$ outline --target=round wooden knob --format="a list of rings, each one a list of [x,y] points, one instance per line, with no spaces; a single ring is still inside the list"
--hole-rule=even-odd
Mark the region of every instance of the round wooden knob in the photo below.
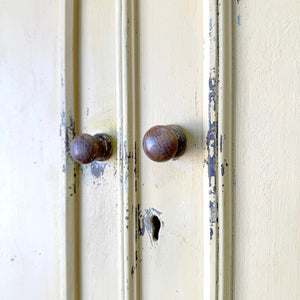
[[[111,137],[105,134],[97,134],[93,136],[86,134],[82,134],[77,136],[73,140],[71,144],[71,154],[75,161],[82,164],[87,164],[92,162],[96,160],[103,161],[108,160],[112,153]]]
[[[170,125],[164,126],[159,125],[153,127],[146,132],[143,139],[143,148],[146,155],[152,160],[158,162],[163,162],[173,158],[181,156],[184,152],[186,147],[186,138],[182,130],[179,126],[174,125]]]

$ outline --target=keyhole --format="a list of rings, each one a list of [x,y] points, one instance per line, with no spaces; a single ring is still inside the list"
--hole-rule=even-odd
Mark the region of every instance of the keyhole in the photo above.
[[[152,229],[152,236],[154,241],[157,241],[159,238],[159,233],[161,225],[161,223],[158,217],[154,215],[151,219]]]

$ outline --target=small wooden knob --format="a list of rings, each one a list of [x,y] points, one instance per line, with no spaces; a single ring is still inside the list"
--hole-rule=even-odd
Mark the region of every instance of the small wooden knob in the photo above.
[[[180,127],[175,125],[171,125],[163,126],[159,125],[153,127],[146,132],[143,139],[143,148],[146,155],[152,160],[158,162],[163,162],[182,155],[184,153],[186,146],[186,139],[185,135]]]
[[[73,140],[71,144],[71,154],[74,160],[82,164],[87,164],[92,162],[96,160],[100,161],[104,161],[110,158],[112,152],[111,137],[105,134],[97,134],[93,136],[86,134],[77,135]]]

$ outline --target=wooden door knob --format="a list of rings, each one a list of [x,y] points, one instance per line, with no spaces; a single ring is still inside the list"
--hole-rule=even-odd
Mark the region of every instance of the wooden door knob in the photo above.
[[[73,140],[71,144],[71,154],[74,160],[82,164],[87,164],[92,162],[96,160],[100,161],[104,161],[110,158],[112,151],[111,137],[105,134],[97,134],[93,136],[88,134],[83,134],[76,136]]]
[[[143,148],[146,155],[152,160],[158,162],[163,162],[173,158],[181,156],[184,152],[186,148],[186,137],[182,130],[179,126],[174,125],[170,125],[164,126],[159,125],[153,127],[146,132],[143,139]]]

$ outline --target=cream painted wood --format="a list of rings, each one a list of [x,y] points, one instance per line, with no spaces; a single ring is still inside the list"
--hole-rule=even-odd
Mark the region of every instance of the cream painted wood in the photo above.
[[[234,84],[235,106],[235,170],[234,233],[234,299],[300,299],[300,218],[300,194],[299,190],[300,176],[299,136],[300,120],[300,91],[299,87],[300,75],[300,44],[299,40],[300,22],[300,2],[296,0],[292,1],[236,1],[234,17]]]
[[[139,163],[137,144],[138,132],[137,115],[136,111],[137,107],[137,65],[136,61],[137,41],[136,6],[135,2],[131,0],[119,0],[116,6],[116,54],[117,88],[117,112],[118,118],[117,122],[118,134],[118,162],[119,194],[121,229],[120,243],[121,257],[122,261],[121,266],[122,270],[120,274],[121,284],[121,292],[120,297],[123,299],[139,299],[139,265],[138,261],[139,247],[137,231],[138,213],[138,185]]]
[[[208,1],[203,3],[203,27],[204,49],[203,78],[203,132],[205,133],[203,141],[204,147],[203,188],[203,217],[204,249],[204,270],[203,299],[231,299],[232,291],[232,187],[232,160],[231,156],[232,148],[232,101],[231,58],[232,54],[231,25],[231,1],[224,1]]]
[[[119,213],[122,205],[118,196],[119,183],[117,157],[117,108],[116,85],[116,57],[115,53],[116,43],[116,32],[115,19],[116,5],[114,1],[80,1],[78,14],[79,54],[78,60],[79,66],[79,100],[78,125],[79,131],[93,134],[101,132],[111,135],[113,140],[113,156],[106,162],[100,163],[96,162],[89,165],[83,165],[79,167],[79,188],[80,210],[79,214],[80,224],[80,299],[120,299],[122,266],[121,253],[121,233],[122,225]]]
[[[139,138],[139,149],[143,135],[151,126],[173,124],[182,126],[187,134],[188,144],[186,153],[180,159],[163,163],[156,163],[148,159],[144,153],[140,153],[140,183],[139,187],[141,226],[145,226],[140,239],[140,270],[141,286],[140,299],[202,299],[203,279],[203,263],[202,176],[203,149],[202,140],[202,47],[202,12],[201,1],[140,1],[138,7],[138,60]],[[152,237],[150,219],[152,214],[157,215],[161,221],[162,225],[158,240],[154,241]]]
[[[20,1],[2,0],[0,14],[0,88],[1,92],[0,101],[1,105],[0,114],[1,142],[0,157],[1,161],[0,192],[0,283],[1,299],[17,300],[22,299],[60,299],[60,227],[61,223],[60,214],[60,158],[60,101],[60,84],[58,52],[59,9],[58,1],[42,1],[36,0]]]
[[[300,250],[299,219],[299,141],[299,43],[298,39],[300,7],[298,1],[246,2],[236,1],[231,20],[231,1],[196,1],[137,1],[131,0],[103,1],[2,1],[0,15],[0,82],[1,96],[0,125],[2,129],[0,221],[0,289],[2,299],[232,299],[298,299]],[[188,151],[179,159],[165,163],[156,163],[148,159],[141,150],[142,136],[149,128],[159,124],[176,124],[183,127],[188,137]],[[69,146],[74,134],[81,132],[94,134],[102,131],[113,136],[114,156],[107,162],[78,167],[70,157]],[[231,290],[231,165],[231,106],[234,111],[235,166],[233,265],[233,290]],[[233,30],[234,62],[233,66],[234,100],[231,104],[231,25]],[[153,237],[152,215],[160,218],[161,226],[157,241]],[[217,193],[211,195],[213,181]],[[211,223],[212,212],[217,218]]]

